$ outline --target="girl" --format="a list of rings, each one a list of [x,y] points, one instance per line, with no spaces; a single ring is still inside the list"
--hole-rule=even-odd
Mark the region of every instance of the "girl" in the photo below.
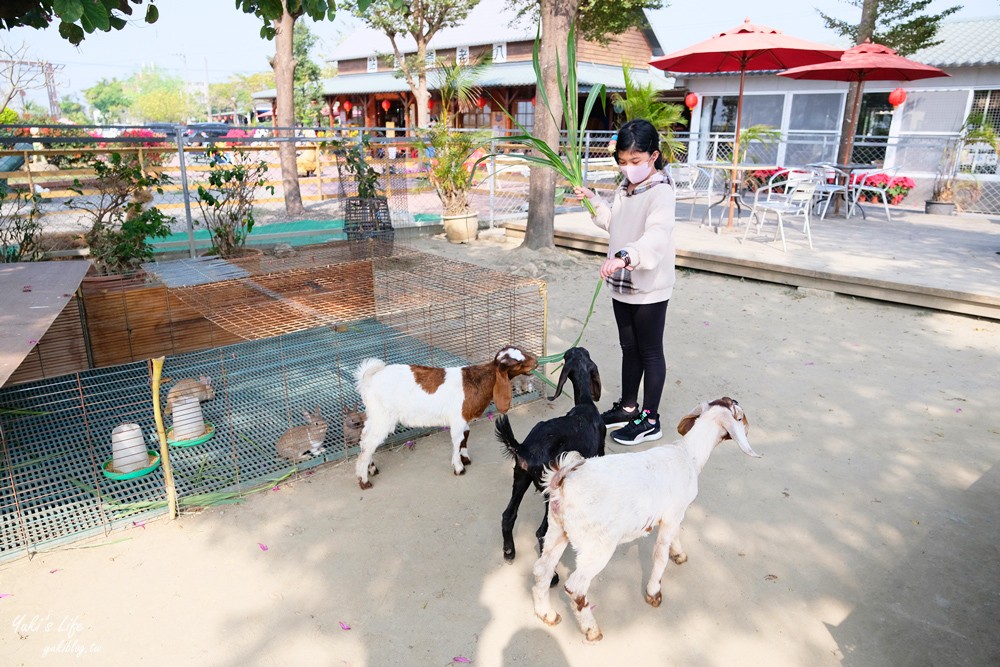
[[[578,196],[589,198],[596,211],[595,224],[609,232],[609,250],[600,272],[612,291],[613,306],[622,352],[622,396],[602,417],[608,428],[621,427],[610,434],[618,444],[633,445],[662,438],[658,410],[665,380],[666,366],[663,347],[665,316],[675,279],[675,257],[674,224],[675,195],[673,185],[662,171],[663,163],[659,148],[660,137],[651,123],[641,119],[627,122],[619,130],[613,153],[624,175],[610,208],[591,190],[582,187],[574,189]],[[637,400],[641,380],[643,385],[642,410]]]

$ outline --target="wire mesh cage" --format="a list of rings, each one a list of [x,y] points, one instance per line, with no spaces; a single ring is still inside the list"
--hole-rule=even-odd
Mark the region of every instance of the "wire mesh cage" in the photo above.
[[[165,291],[188,308],[150,311],[141,302],[124,301],[126,327],[145,328],[144,319],[154,318],[166,352],[160,398],[162,404],[178,381],[203,382],[212,386],[200,406],[213,437],[194,446],[170,446],[169,457],[181,509],[232,501],[256,490],[270,488],[288,474],[356,453],[362,404],[355,388],[354,370],[365,357],[379,357],[390,363],[459,366],[491,360],[499,349],[510,343],[543,355],[546,311],[544,283],[455,261],[442,271],[439,259],[400,245],[371,240],[357,243],[338,242],[281,258],[266,256],[228,261],[204,258],[146,265]],[[153,375],[148,361],[135,361],[0,388],[0,560],[16,557],[167,511],[163,468],[133,479],[111,479],[104,473],[112,455],[112,430],[123,424],[138,424],[152,453],[158,452],[151,382]],[[304,413],[318,408],[327,425],[323,453],[296,462],[280,456],[276,444],[290,429],[304,424]],[[192,350],[183,340],[208,324],[231,335],[232,343]],[[430,430],[399,428],[387,442],[398,445]],[[538,397],[529,382],[515,393],[516,403]],[[104,332],[111,333],[123,323],[113,317]],[[121,289],[149,290],[149,285]]]

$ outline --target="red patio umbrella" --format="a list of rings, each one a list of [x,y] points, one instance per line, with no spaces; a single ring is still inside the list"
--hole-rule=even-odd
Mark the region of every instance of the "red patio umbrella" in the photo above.
[[[885,46],[867,41],[846,50],[839,60],[798,67],[777,74],[780,76],[798,79],[858,82],[858,90],[852,110],[847,142],[847,155],[850,156],[858,119],[858,115],[864,82],[872,80],[887,81],[910,81],[922,79],[951,76],[941,69],[920,63],[897,55],[895,51]]]
[[[829,46],[788,36],[773,28],[751,24],[747,18],[743,25],[716,35],[702,42],[668,55],[650,61],[650,65],[667,71],[689,73],[740,72],[740,79],[733,159],[732,195],[736,192],[736,165],[738,161],[745,73],[749,71],[780,70],[818,63],[837,61],[843,51]],[[734,203],[730,200],[728,227],[732,225]]]

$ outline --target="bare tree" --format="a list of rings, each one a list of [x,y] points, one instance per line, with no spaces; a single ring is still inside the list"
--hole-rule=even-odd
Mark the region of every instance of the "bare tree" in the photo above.
[[[20,91],[27,91],[46,88],[46,84],[44,72],[37,62],[31,60],[28,54],[28,46],[24,43],[18,48],[11,47],[0,41],[0,102],[0,110],[5,109]]]

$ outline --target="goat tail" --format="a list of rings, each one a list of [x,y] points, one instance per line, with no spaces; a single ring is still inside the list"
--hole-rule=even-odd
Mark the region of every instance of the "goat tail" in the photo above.
[[[495,425],[495,434],[498,441],[504,445],[504,453],[509,459],[520,460],[519,451],[522,445],[517,440],[513,432],[507,415],[500,415],[496,418]]]
[[[568,451],[561,454],[554,466],[545,468],[542,479],[545,492],[550,494],[561,488],[563,483],[570,474],[584,464],[586,460],[578,451]]]
[[[356,388],[359,394],[364,398],[366,385],[374,374],[386,367],[386,363],[380,359],[374,358],[369,358],[360,362],[355,372],[356,382]]]

